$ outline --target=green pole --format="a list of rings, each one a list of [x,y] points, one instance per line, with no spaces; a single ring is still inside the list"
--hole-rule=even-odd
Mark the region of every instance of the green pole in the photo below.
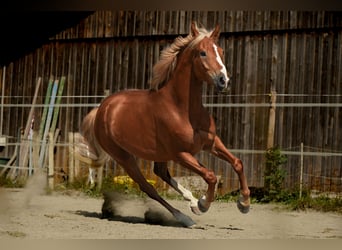
[[[43,133],[46,121],[47,114],[48,110],[48,106],[50,101],[51,92],[53,84],[53,80],[52,77],[49,81],[47,90],[44,103],[43,113],[41,119],[39,131],[39,140],[42,140]]]
[[[63,92],[65,80],[65,76],[61,77],[61,81],[60,81],[58,89],[57,98],[55,103],[55,107],[54,111],[53,118],[50,130],[50,132],[54,132],[56,128],[59,112],[60,109],[59,104],[61,103],[61,99]]]

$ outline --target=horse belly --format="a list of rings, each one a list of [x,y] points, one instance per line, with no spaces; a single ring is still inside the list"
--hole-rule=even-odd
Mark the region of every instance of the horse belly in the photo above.
[[[125,125],[123,128],[116,128],[114,131],[114,137],[113,137],[117,144],[118,144],[124,149],[131,154],[144,159],[151,160],[156,158],[156,147],[155,142],[153,137],[153,133],[150,131],[143,131],[140,127],[136,126],[131,126],[129,127]]]

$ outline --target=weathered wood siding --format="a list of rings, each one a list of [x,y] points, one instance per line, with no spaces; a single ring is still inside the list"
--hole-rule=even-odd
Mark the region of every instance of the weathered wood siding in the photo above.
[[[225,63],[232,79],[232,88],[229,95],[215,95],[211,88],[205,89],[203,99],[206,104],[223,104],[208,108],[216,119],[218,133],[229,149],[241,150],[235,154],[243,160],[248,181],[251,186],[263,186],[264,159],[262,154],[250,154],[246,150],[266,150],[269,107],[256,105],[270,102],[269,94],[273,87],[277,92],[277,103],[298,103],[298,106],[276,107],[275,144],[288,151],[299,151],[299,146],[302,141],[309,151],[323,151],[342,152],[342,114],[341,107],[303,107],[300,103],[341,103],[342,85],[342,12],[262,11],[218,11],[214,12],[198,11],[98,11],[73,28],[64,31],[52,38],[50,42],[6,68],[5,95],[5,103],[18,104],[27,104],[27,107],[5,107],[3,133],[15,137],[19,127],[24,126],[32,98],[36,79],[41,75],[43,84],[38,102],[42,104],[50,75],[67,77],[62,103],[71,106],[61,107],[58,127],[62,130],[60,142],[68,142],[68,132],[78,130],[82,117],[94,106],[101,101],[104,91],[108,89],[113,92],[129,88],[147,88],[152,75],[152,65],[159,60],[159,52],[171,43],[176,36],[188,34],[191,21],[194,20],[211,30],[218,22],[222,31],[219,43],[225,52]],[[332,191],[342,191],[341,177],[342,173],[342,157],[338,156],[305,156],[304,181],[308,188]],[[238,188],[237,176],[229,165],[206,154],[198,156],[204,164],[213,169],[223,178],[222,186],[225,191]],[[299,156],[289,156],[289,162],[284,166],[288,172],[286,187],[297,187],[299,183]],[[67,166],[67,150],[60,147],[57,152],[56,166],[63,167]],[[174,166],[171,171],[177,175],[189,172]],[[39,107],[35,115],[38,126],[41,112]],[[152,172],[147,164],[144,171],[148,174]],[[74,108],[72,104],[85,104]],[[239,106],[230,106],[225,104],[242,104]],[[12,153],[13,149],[7,149],[7,154]]]

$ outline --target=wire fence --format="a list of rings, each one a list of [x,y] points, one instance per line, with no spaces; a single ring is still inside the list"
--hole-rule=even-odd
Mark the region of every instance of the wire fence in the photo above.
[[[281,152],[290,159],[289,164],[285,164],[284,168],[287,172],[285,188],[293,188],[316,190],[319,192],[325,192],[342,193],[342,151],[329,149],[307,145],[302,150],[299,145],[295,146],[281,148]],[[226,192],[230,190],[239,188],[238,178],[231,168],[227,168],[227,163],[219,159],[212,159],[212,156],[204,155],[199,154],[198,158],[220,175],[223,183],[222,192]],[[69,108],[86,107],[96,107],[105,96],[103,95],[91,95],[89,96],[61,96],[62,102],[53,106],[58,107],[65,107]],[[234,154],[241,158],[250,158],[251,155],[253,159],[248,165],[262,165],[262,160],[265,153],[265,149],[248,148],[235,148],[230,147],[229,150]],[[328,108],[342,108],[342,103],[336,102],[325,103],[321,102],[300,103],[294,102],[278,102],[272,105],[281,108],[286,107],[307,108],[305,107]],[[223,108],[248,108],[271,107],[272,103],[216,103],[204,102],[204,106],[210,108],[216,107]],[[262,166],[252,169],[245,168],[249,179],[253,186],[263,186],[263,178]],[[61,137],[54,145],[58,154],[62,157],[69,157],[68,148],[77,146],[69,141],[62,141]],[[26,107],[32,104],[22,103],[16,103],[15,98],[23,100],[24,96],[2,96],[3,100],[7,99],[11,102],[3,101],[3,108],[19,107]],[[68,175],[68,170],[64,163],[69,161],[64,159],[63,161],[55,160],[54,168],[56,175]],[[16,136],[7,136],[6,147],[19,147],[26,141]],[[0,170],[4,168],[27,171],[32,171],[35,166],[20,166],[17,161],[9,167],[0,162]],[[324,97],[335,98],[340,98],[341,94],[323,95],[277,94],[278,96],[299,97],[308,96],[320,98]],[[125,173],[114,163],[105,169],[105,175],[117,175]],[[176,164],[170,164],[172,174],[179,175],[193,175]],[[70,98],[73,100],[76,98],[87,100],[91,98],[100,101],[91,103],[63,103]],[[148,163],[144,163],[144,171],[148,178],[153,178],[152,164]],[[230,98],[253,96],[269,96],[269,94],[250,94],[246,95],[224,95]],[[44,140],[36,141],[26,140],[30,147],[40,147]],[[326,161],[331,161],[335,161],[327,171],[324,166]],[[88,166],[83,164],[81,167],[84,174],[88,172]],[[203,95],[203,99],[214,97],[221,97],[221,95]],[[49,105],[41,104],[34,104],[33,107],[46,107]],[[317,168],[312,165],[323,165]],[[31,155],[28,162],[32,162]]]
[[[91,107],[96,107],[104,97],[103,92],[107,90],[112,93],[125,89],[147,89],[153,74],[153,65],[159,60],[162,49],[171,44],[176,36],[189,34],[190,22],[194,20],[208,28],[220,24],[222,34],[218,42],[224,52],[224,60],[232,81],[232,90],[227,94],[216,95],[214,90],[204,85],[203,102],[216,121],[217,132],[226,146],[244,162],[246,174],[250,185],[263,186],[263,153],[271,141],[280,146],[288,157],[286,186],[291,188],[300,185],[304,188],[341,192],[341,170],[342,130],[341,51],[341,19],[338,12],[312,12],[291,11],[287,12],[185,11],[151,11],[144,12],[120,11],[96,12],[76,26],[61,32],[44,45],[0,70],[2,78],[1,97],[0,140],[5,135],[8,143],[0,156],[12,155],[17,143],[23,142],[19,137],[20,129],[28,120],[27,115],[31,107],[35,108],[35,127],[40,124],[45,110],[44,97],[48,97],[50,76],[66,76],[64,92],[59,95],[61,102],[54,107],[60,108],[57,128],[61,129],[54,152],[56,173],[64,169],[68,174],[69,147],[76,146],[68,140],[68,134],[79,130],[82,119]],[[238,188],[238,177],[226,163],[206,154],[202,154],[198,157],[209,167],[223,177],[225,190]],[[34,83],[39,76],[43,79],[35,104],[31,103],[34,92]],[[189,174],[180,167],[170,164],[175,175]],[[146,173],[153,174],[149,162],[141,165]],[[271,113],[274,113],[274,126],[269,126]],[[276,93],[277,101],[271,102],[273,89]],[[297,148],[302,141],[305,145],[303,150]]]
[[[342,162],[342,151],[323,151],[323,149],[309,146],[304,146],[304,150],[299,146],[283,149],[282,148],[281,153],[288,157],[304,158],[303,162],[296,167],[297,172],[290,171],[286,164],[281,167],[287,171],[285,188],[293,189],[294,186],[301,192],[305,190],[318,193],[332,193],[338,195],[342,194],[342,178],[341,174]],[[322,157],[326,160],[332,157],[338,158],[340,163],[337,169],[341,169],[336,173],[327,173],[317,172],[316,174],[309,170],[310,166],[309,162]],[[223,171],[218,167],[210,167],[219,174],[222,186],[220,192],[225,193],[239,188],[238,180],[238,176],[232,173],[232,169],[224,167],[226,169],[230,169],[230,171]],[[125,174],[125,171],[113,161],[112,164],[107,165],[103,172],[106,177],[112,177]],[[242,158],[245,155],[265,155],[266,150],[246,149],[228,149],[234,154]],[[172,162],[169,166],[172,174],[177,176],[193,176],[194,174]],[[9,169],[31,171],[36,168],[32,165],[32,154],[29,155],[30,166],[21,166],[16,163],[10,166],[0,163],[0,170],[5,167]],[[144,174],[147,178],[157,180],[153,173],[153,166],[152,162],[145,161],[144,163],[139,162],[143,169]],[[55,177],[61,176],[66,180],[68,174],[65,165],[54,164]],[[77,143],[61,142],[54,143],[55,148],[63,148],[66,150],[71,147],[73,148],[77,147]],[[80,164],[81,170],[78,171],[84,175],[88,174],[88,164]],[[40,146],[43,141],[37,141],[27,140],[31,147],[31,151],[34,146]],[[23,142],[9,142],[6,146],[19,147]],[[197,156],[200,161],[205,161],[204,158],[212,157],[205,153]],[[216,159],[218,166],[227,166],[227,163],[220,159]],[[12,141],[18,138],[12,137]],[[293,182],[294,178],[297,181]]]

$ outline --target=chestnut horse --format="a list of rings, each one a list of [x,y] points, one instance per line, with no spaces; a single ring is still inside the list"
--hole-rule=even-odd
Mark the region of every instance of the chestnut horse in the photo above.
[[[215,86],[217,90],[221,91],[228,88],[229,80],[223,60],[223,52],[217,43],[220,33],[218,24],[212,32],[199,27],[193,22],[190,28],[190,34],[185,37],[179,37],[168,47],[162,51],[160,61],[153,66],[153,77],[150,90],[124,90],[111,95],[105,98],[98,108],[93,109],[84,119],[81,130],[94,154],[101,160],[104,151],[116,161],[149,197],[157,201],[163,206],[179,221],[186,227],[190,227],[195,224],[191,218],[173,207],[159,195],[152,185],[147,182],[137,165],[135,157],[154,161],[154,173],[180,193],[186,200],[190,201],[190,206],[193,213],[200,214],[207,211],[214,200],[214,192],[217,179],[213,171],[208,169],[193,156],[203,149],[230,163],[238,175],[241,188],[240,195],[237,203],[239,210],[243,213],[248,213],[250,204],[250,193],[244,173],[242,161],[233,155],[224,145],[216,133],[215,122],[202,103],[202,89],[204,83]],[[207,193],[198,200],[192,195],[190,191],[184,188],[171,177],[167,168],[167,161],[174,161],[189,169],[202,177],[208,185]]]

